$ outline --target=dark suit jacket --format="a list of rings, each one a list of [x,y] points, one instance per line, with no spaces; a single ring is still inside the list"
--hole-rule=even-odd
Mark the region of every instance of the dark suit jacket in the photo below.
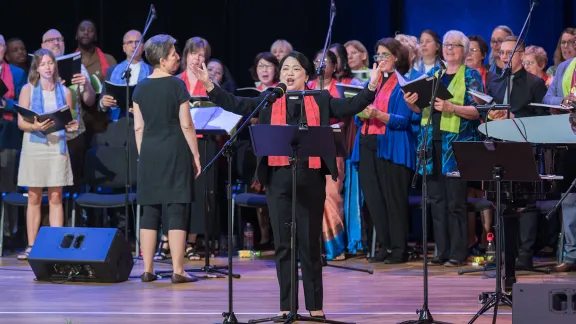
[[[320,125],[329,126],[331,117],[341,118],[355,115],[360,112],[374,101],[375,93],[369,90],[365,87],[359,94],[352,98],[347,99],[333,98],[328,91],[322,91],[320,95],[315,95],[314,98],[319,107],[320,113]],[[229,93],[216,85],[215,88],[207,94],[214,103],[229,111],[246,116],[252,112],[270,91],[264,91],[258,98],[247,98],[237,97]],[[268,158],[259,157],[257,162],[256,175],[261,184],[268,185]],[[322,158],[322,168],[326,174],[330,174],[335,181],[337,179],[338,173],[335,158],[328,159]],[[271,118],[271,109],[265,109],[259,113],[259,124],[270,124]],[[284,97],[279,100],[286,100]]]

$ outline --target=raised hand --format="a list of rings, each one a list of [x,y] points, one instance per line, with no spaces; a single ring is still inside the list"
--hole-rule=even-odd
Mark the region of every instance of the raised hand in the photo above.
[[[193,65],[192,67],[192,71],[194,75],[195,75],[199,82],[201,82],[204,87],[207,88],[210,86],[211,82],[205,63],[202,63],[202,67],[198,67],[197,65]]]
[[[376,61],[373,65],[373,68],[371,72],[370,84],[375,87],[377,86],[384,71],[385,62],[381,60],[381,62],[377,64]]]

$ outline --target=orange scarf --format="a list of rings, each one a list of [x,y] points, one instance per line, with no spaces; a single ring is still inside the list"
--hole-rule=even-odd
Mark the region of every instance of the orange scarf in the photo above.
[[[353,80],[353,78],[349,77],[345,77],[341,79],[340,82],[340,83],[347,84],[351,84],[351,83]]]
[[[314,98],[310,96],[306,96],[304,100],[305,110],[306,115],[309,126],[320,126],[320,114],[319,107]],[[287,114],[286,109],[286,99],[278,100],[272,105],[271,118],[271,125],[286,125],[286,118]],[[268,156],[268,166],[289,166],[289,160],[287,156]],[[316,169],[321,169],[321,157],[309,157],[309,168]]]
[[[336,86],[337,80],[334,78],[332,78],[329,90],[328,90],[331,96],[335,98],[340,98],[340,96],[337,90]],[[309,82],[308,87],[311,89],[316,89],[319,80],[317,79],[316,79]],[[331,125],[340,122],[340,118],[330,118],[330,123]]]
[[[486,81],[487,75],[487,69],[483,66],[478,70],[481,76],[484,87],[484,92],[487,93],[487,79]]]
[[[99,47],[95,47],[95,49],[99,59],[101,67],[101,72],[104,77],[109,67],[109,65],[103,52]],[[77,52],[80,50],[78,49],[77,48],[75,52]]]
[[[380,111],[384,113],[388,113],[389,101],[391,95],[395,88],[398,83],[397,75],[393,72],[386,82],[382,88],[381,87],[382,80],[381,78],[376,89],[380,89],[376,95],[373,106]],[[386,126],[383,122],[376,118],[368,119],[363,122],[362,134],[375,135],[384,135],[386,131]]]
[[[206,90],[201,83],[197,81],[193,90],[191,91],[189,79],[188,79],[186,71],[185,71],[181,73],[180,78],[181,79],[185,82],[186,87],[191,95],[194,96],[207,96],[207,94]]]
[[[258,90],[263,91],[271,87],[273,88],[277,86],[279,84],[277,83],[273,83],[270,87],[266,87],[263,83],[260,83],[257,88]]]

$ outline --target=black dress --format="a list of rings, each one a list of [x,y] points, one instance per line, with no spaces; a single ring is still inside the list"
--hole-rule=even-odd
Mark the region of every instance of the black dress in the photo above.
[[[183,81],[174,76],[158,78],[147,78],[138,83],[133,93],[133,101],[138,104],[144,121],[144,128],[138,165],[137,182],[137,197],[139,205],[150,205],[180,203],[189,203],[194,201],[194,179],[193,156],[182,131],[179,116],[180,105],[189,101],[190,96]]]

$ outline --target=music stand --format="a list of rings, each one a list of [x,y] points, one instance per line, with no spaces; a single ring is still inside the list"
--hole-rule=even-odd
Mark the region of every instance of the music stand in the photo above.
[[[502,265],[502,248],[504,233],[501,205],[501,181],[535,182],[540,181],[540,177],[537,166],[534,161],[532,144],[527,142],[498,142],[486,141],[484,142],[453,142],[452,145],[460,174],[461,179],[471,181],[496,181],[496,215],[495,219],[496,249],[495,261],[496,269],[496,289],[494,293],[484,293],[489,297],[484,305],[471,320],[469,324],[473,323],[478,317],[490,309],[494,307],[493,318],[495,323],[500,302],[512,308],[512,299],[503,292],[501,271]]]
[[[276,322],[285,320],[285,324],[293,323],[297,321],[318,322],[340,324],[346,323],[323,319],[297,315],[297,297],[296,290],[298,285],[296,255],[297,241],[296,203],[297,191],[297,170],[299,158],[310,157],[335,158],[338,154],[336,147],[336,143],[332,128],[328,126],[309,126],[302,129],[297,125],[271,125],[260,124],[249,127],[254,153],[257,157],[272,156],[285,156],[289,157],[292,173],[292,202],[291,221],[289,225],[291,232],[291,273],[290,312],[284,315],[247,321],[251,323]]]

